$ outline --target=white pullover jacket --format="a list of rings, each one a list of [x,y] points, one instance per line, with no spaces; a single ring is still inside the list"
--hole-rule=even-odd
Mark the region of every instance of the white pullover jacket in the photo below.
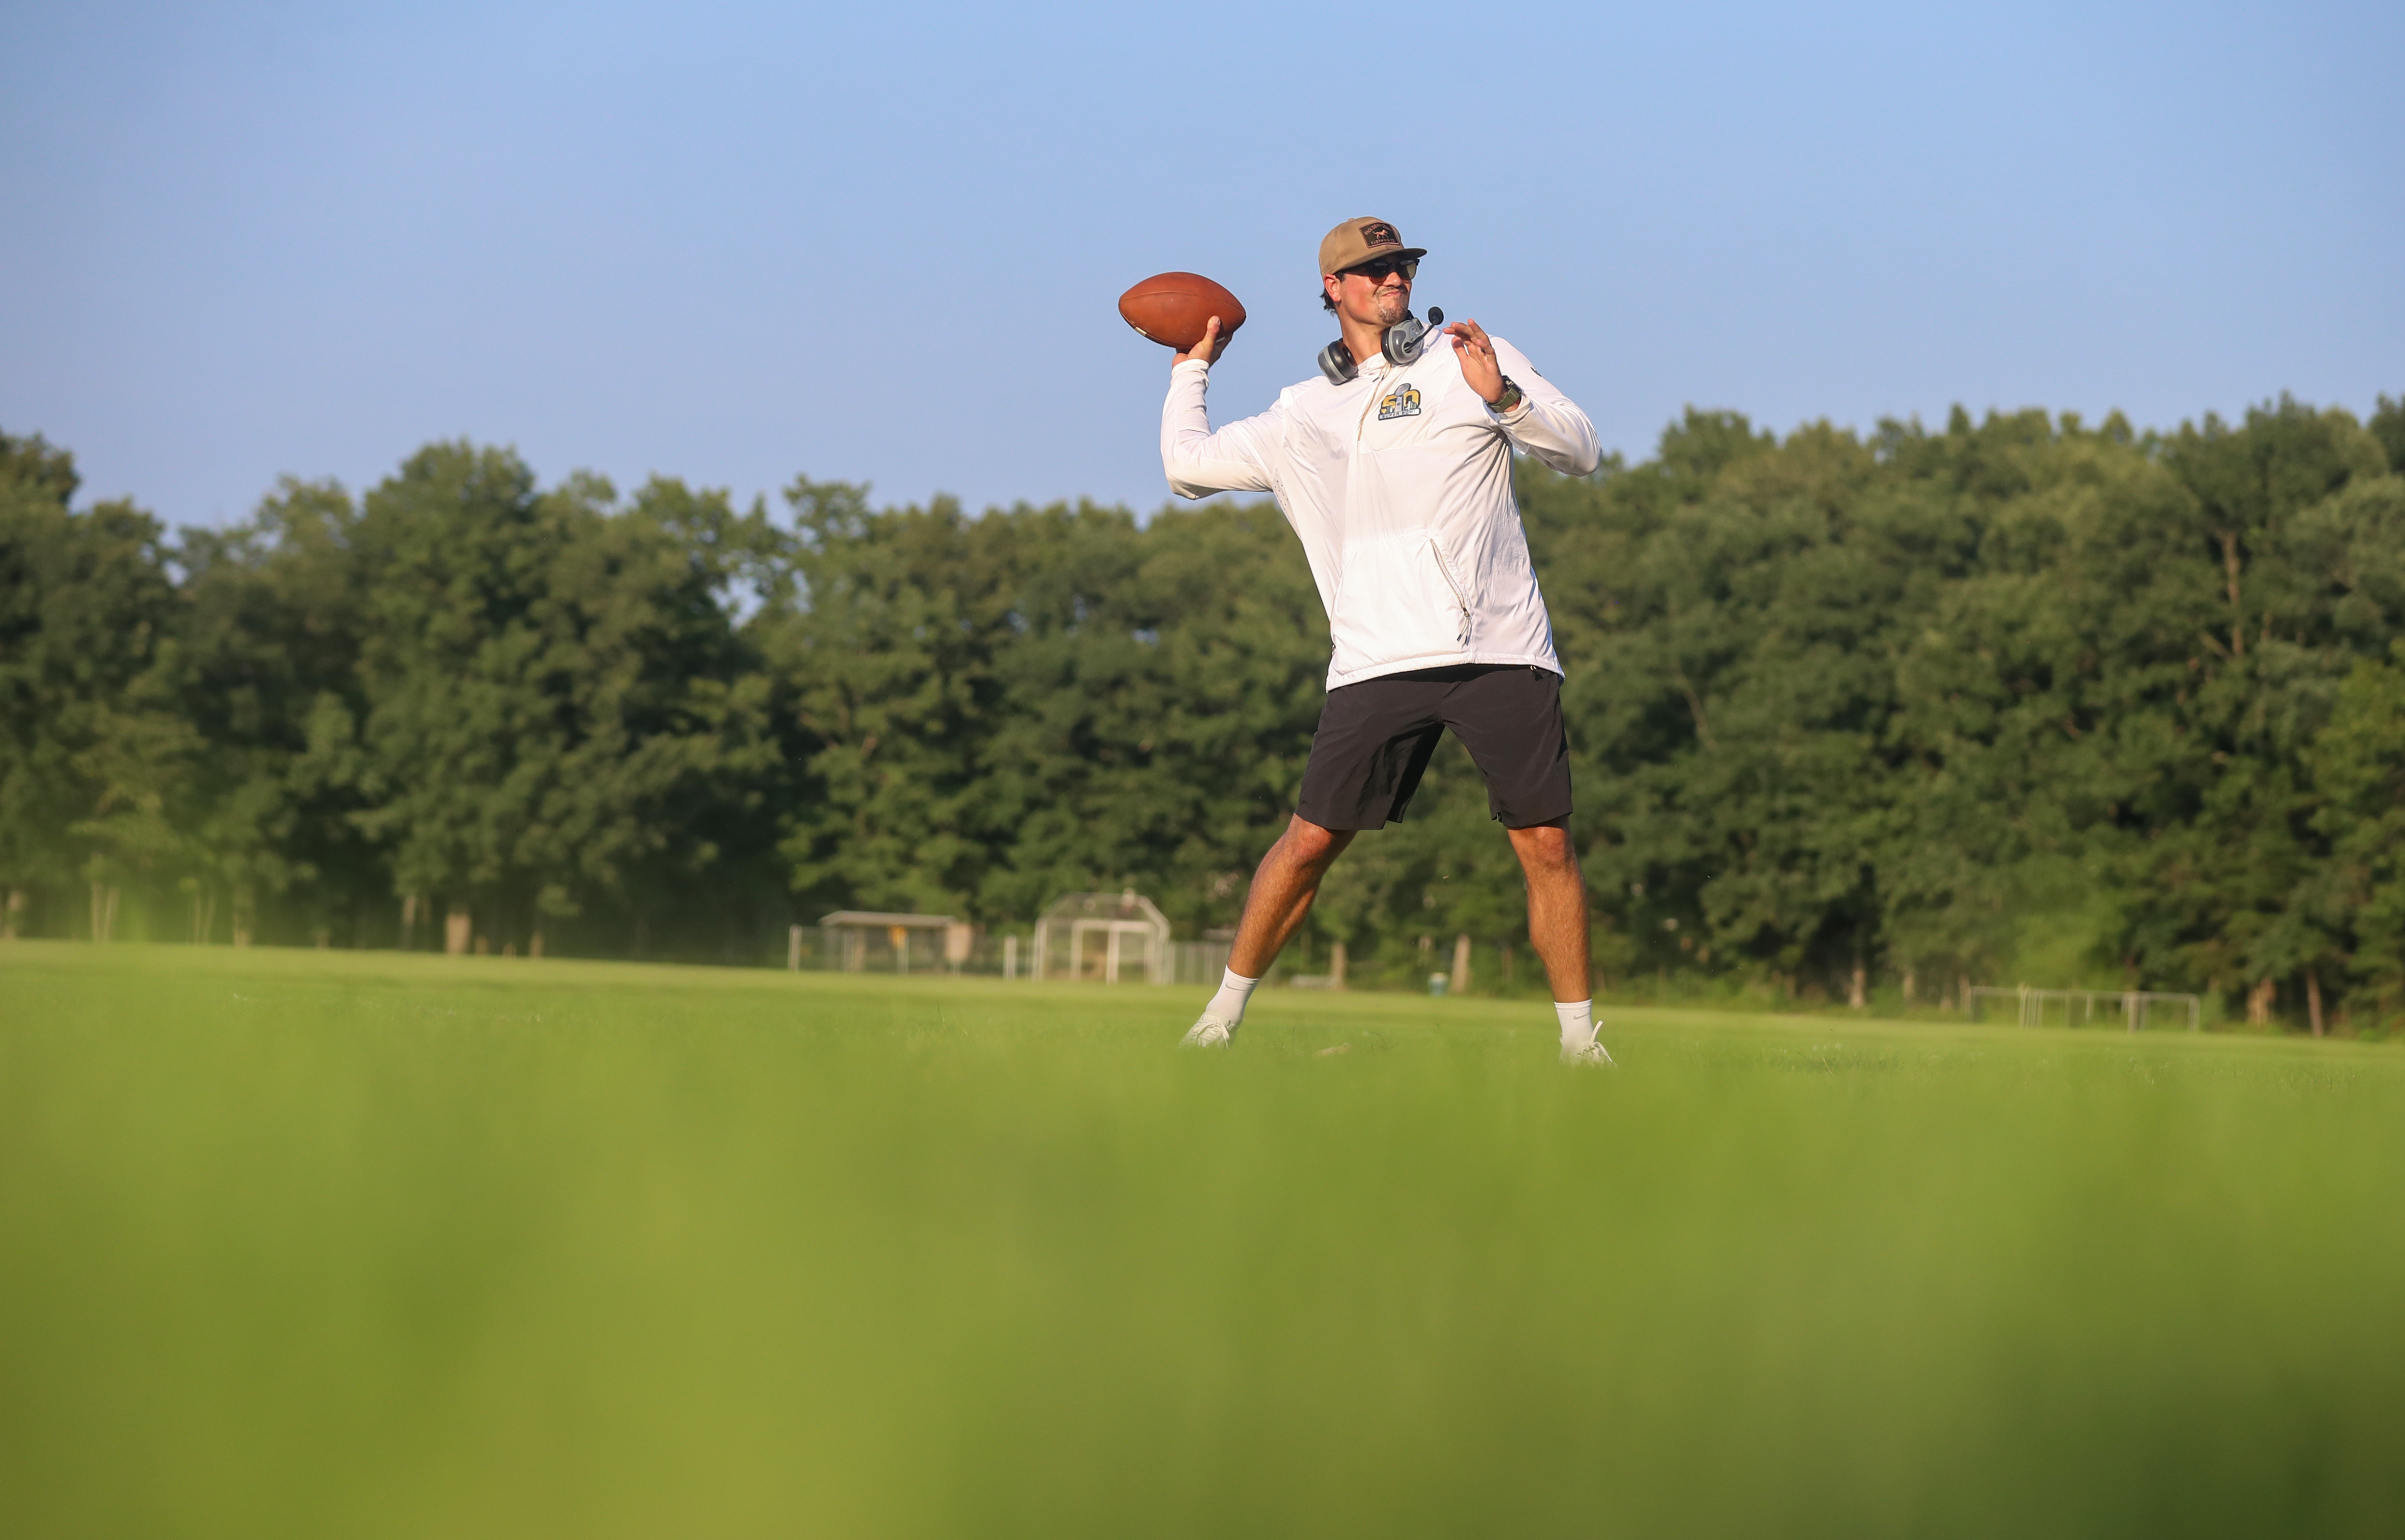
[[[1565,474],[1588,475],[1599,465],[1599,442],[1589,418],[1508,343],[1493,339],[1501,371],[1520,385],[1526,399],[1508,414],[1498,414],[1468,385],[1449,339],[1432,336],[1418,360],[1399,367],[1376,357],[1343,386],[1319,376],[1284,390],[1271,410],[1212,432],[1205,404],[1208,365],[1194,359],[1174,365],[1162,418],[1161,453],[1170,487],[1187,498],[1226,490],[1272,493],[1303,545],[1330,623],[1333,656],[1326,685],[1331,690],[1388,673],[1464,664],[1518,664],[1561,672],[1512,492],[1511,455],[1515,445]]]

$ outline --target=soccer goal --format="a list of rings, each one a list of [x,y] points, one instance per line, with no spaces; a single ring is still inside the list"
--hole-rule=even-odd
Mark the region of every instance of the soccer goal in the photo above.
[[[1170,925],[1155,904],[1131,889],[1118,893],[1071,893],[1053,901],[1037,919],[1033,941],[1030,975],[1033,979],[1087,980],[1116,985],[1140,969],[1146,983],[1173,983]]]
[[[2099,1001],[2106,1002],[2106,1020],[2117,1012],[2130,1033],[2147,1028],[2155,1006],[2173,1007],[2184,1013],[2187,1030],[2200,1030],[2201,998],[2194,994],[2153,991],[2106,991],[2033,988],[2025,985],[2010,988],[1975,986],[1968,990],[1966,1018],[1974,1023],[1983,1020],[1983,1004],[1990,1000],[2013,1001],[2018,1027],[2044,1027],[2049,1006],[2060,1006],[2060,1026],[2092,1026],[2097,1023]]]

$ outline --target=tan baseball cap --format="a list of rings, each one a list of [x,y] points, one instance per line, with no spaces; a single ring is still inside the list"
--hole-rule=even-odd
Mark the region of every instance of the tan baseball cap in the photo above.
[[[1387,221],[1366,217],[1348,219],[1331,230],[1319,245],[1320,273],[1324,275],[1334,274],[1383,256],[1414,260],[1426,255],[1425,248],[1406,247],[1395,227]]]

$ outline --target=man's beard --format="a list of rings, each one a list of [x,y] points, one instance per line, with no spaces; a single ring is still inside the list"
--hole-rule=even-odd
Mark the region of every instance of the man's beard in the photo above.
[[[1409,313],[1407,293],[1403,291],[1392,291],[1381,290],[1373,300],[1373,309],[1381,325],[1390,327],[1400,322]]]

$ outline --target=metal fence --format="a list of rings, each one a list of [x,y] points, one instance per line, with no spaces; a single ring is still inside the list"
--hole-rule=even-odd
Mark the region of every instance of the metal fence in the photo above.
[[[1172,942],[1169,948],[1171,957],[1170,982],[1176,984],[1218,984],[1226,968],[1231,944],[1225,941],[1202,940],[1190,942]]]
[[[785,962],[788,969],[921,975],[949,973],[1029,981],[1034,975],[1034,938],[1031,931],[980,933],[948,946],[944,931],[905,931],[902,947],[893,946],[890,927],[875,926],[837,928],[794,925],[788,935]],[[1217,985],[1225,968],[1231,945],[1223,939],[1167,943],[1163,984]],[[1139,967],[1124,975],[1130,982],[1145,978]],[[1056,983],[1065,976],[1057,959],[1053,973]]]
[[[2135,1032],[2149,1025],[2154,1007],[2161,1004],[2182,1008],[2188,1031],[2201,1029],[2201,999],[2194,994],[2136,990],[2121,991],[2033,988],[2025,985],[2014,987],[1973,987],[1968,991],[1966,1017],[1975,1023],[1984,1019],[1983,1002],[1991,1000],[2013,1002],[2018,1027],[2045,1026],[2049,1006],[2060,1006],[2060,1026],[2069,1027],[2097,1025],[2099,1001],[2108,1002],[2106,1020],[2117,1013],[2127,1031]]]

